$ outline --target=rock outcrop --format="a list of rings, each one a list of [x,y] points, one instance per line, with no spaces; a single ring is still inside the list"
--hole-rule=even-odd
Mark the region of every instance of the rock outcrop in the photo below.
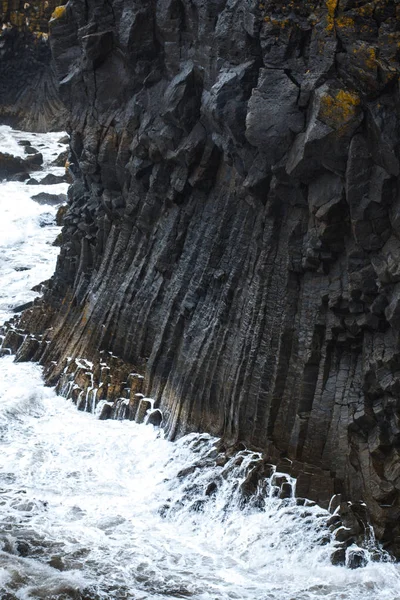
[[[61,4],[61,0],[39,0],[24,2],[13,0],[5,0],[0,3],[0,79],[0,122],[31,131],[64,130],[67,112],[63,106],[58,93],[58,83],[51,57],[51,52],[48,37],[50,20],[54,10]]]
[[[34,332],[49,327],[42,359],[50,382],[58,381],[67,356],[98,360],[98,351],[109,351],[144,374],[143,394],[154,398],[170,437],[201,429],[223,437],[227,447],[244,441],[298,477],[298,494],[327,504],[333,492],[367,504],[378,539],[400,557],[400,311],[399,86],[400,6],[395,0],[295,0],[291,2],[248,0],[110,0],[106,2],[71,0],[52,24],[51,40],[62,96],[72,113],[71,170],[74,175],[57,269],[42,303],[24,317],[23,326]]]

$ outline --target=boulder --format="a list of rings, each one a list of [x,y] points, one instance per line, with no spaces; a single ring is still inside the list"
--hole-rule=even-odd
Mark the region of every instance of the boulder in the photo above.
[[[59,205],[65,203],[67,198],[65,194],[53,194],[42,192],[31,197],[32,200],[41,204]]]
[[[67,179],[65,175],[61,176],[53,175],[55,174],[49,174],[39,181],[40,185],[53,185],[67,182]]]

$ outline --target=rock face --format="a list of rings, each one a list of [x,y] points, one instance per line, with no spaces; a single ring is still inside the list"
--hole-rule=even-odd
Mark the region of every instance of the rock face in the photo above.
[[[66,111],[63,107],[58,92],[58,82],[51,59],[51,53],[48,38],[49,20],[54,10],[62,2],[55,0],[39,0],[24,2],[13,0],[6,0],[0,3],[0,24],[2,28],[0,32],[0,119],[2,123],[33,131],[59,130],[65,128]]]
[[[171,438],[196,429],[222,435],[229,446],[241,441],[260,449],[274,462],[286,458],[286,469],[298,476],[298,494],[326,504],[335,491],[347,499],[366,501],[378,538],[400,557],[400,359],[399,348],[400,316],[399,85],[400,4],[391,0],[264,1],[252,0],[111,0],[107,2],[72,0],[52,26],[52,45],[62,96],[72,113],[71,145],[73,181],[57,270],[42,304],[24,319],[32,331],[52,326],[43,357],[49,382],[58,380],[65,356],[93,358],[99,350],[108,351],[145,373],[143,393],[155,399]]]

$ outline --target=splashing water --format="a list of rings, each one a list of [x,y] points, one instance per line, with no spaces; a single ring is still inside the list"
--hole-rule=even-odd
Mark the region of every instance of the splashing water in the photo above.
[[[205,434],[191,434],[173,444],[164,439],[161,429],[126,421],[99,421],[95,415],[78,411],[74,405],[43,385],[38,365],[15,363],[10,355],[0,359],[0,600],[80,600],[192,598],[196,600],[340,600],[400,600],[400,567],[392,562],[369,562],[366,568],[355,570],[332,566],[330,558],[334,545],[326,525],[330,513],[314,505],[297,505],[295,498],[276,498],[278,473],[272,474],[252,500],[244,501],[240,488],[257,454],[244,450],[224,464],[216,466],[216,440]],[[51,207],[35,205],[23,184],[1,183],[1,212],[0,316],[2,321],[11,314],[13,305],[31,298],[30,286],[51,275],[57,253],[48,247],[58,230],[55,226],[40,228],[40,214],[55,210]],[[15,141],[30,136],[0,127],[0,148],[12,152],[19,148]],[[39,270],[23,280],[13,281],[11,270],[15,264],[27,265],[30,256]],[[37,136],[47,147],[48,156],[57,151],[59,134]]]

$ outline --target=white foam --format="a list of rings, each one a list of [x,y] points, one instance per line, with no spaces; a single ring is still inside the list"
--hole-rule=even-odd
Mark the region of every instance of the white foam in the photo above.
[[[29,186],[22,182],[1,182],[0,190],[0,323],[12,316],[14,308],[33,300],[39,294],[30,289],[35,285],[49,278],[53,273],[59,249],[52,245],[60,230],[55,223],[56,207],[49,205],[40,205],[30,197],[42,192],[54,194],[67,193],[67,183],[48,186],[41,185]],[[29,139],[33,142],[46,143],[46,148],[42,149],[44,157],[44,171],[36,175],[40,179],[49,172],[60,175],[64,174],[64,169],[50,166],[49,162],[65,147],[58,144],[61,133],[39,134],[32,134],[24,132],[14,132],[10,127],[0,126],[0,151],[23,156],[23,148],[17,144],[17,139]],[[45,222],[54,224],[41,226]]]

